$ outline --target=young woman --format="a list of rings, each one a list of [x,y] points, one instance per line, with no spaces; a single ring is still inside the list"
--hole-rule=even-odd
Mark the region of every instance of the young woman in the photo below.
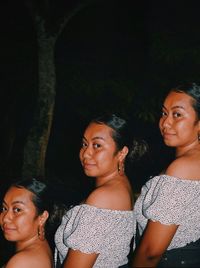
[[[45,236],[45,234],[50,238],[46,228],[52,224],[54,220],[58,219],[59,215],[55,206],[51,199],[49,189],[45,183],[36,179],[26,179],[13,183],[9,187],[4,195],[0,217],[0,222],[4,237],[7,240],[15,243],[15,253],[9,260],[5,266],[5,268],[53,268],[54,266],[51,248]]]
[[[161,175],[151,178],[142,189],[140,197],[137,199],[134,210],[138,225],[139,232],[141,239],[135,251],[132,267],[199,267],[200,263],[200,179],[200,86],[195,83],[188,83],[171,89],[164,101],[162,111],[162,116],[159,123],[161,134],[166,145],[175,148],[176,156],[174,160]]]
[[[131,240],[133,235],[134,226],[132,189],[129,181],[125,173],[125,165],[127,165],[128,160],[132,160],[144,152],[146,148],[144,143],[139,144],[130,137],[130,130],[127,124],[127,121],[118,116],[113,114],[100,117],[91,121],[84,131],[82,142],[82,146],[80,150],[80,160],[86,175],[94,178],[96,187],[82,204],[76,206],[69,210],[63,218],[62,223],[56,232],[55,239],[57,253],[55,259],[58,268],[58,261],[62,264],[64,268],[88,268],[92,267],[99,268],[115,268],[126,265],[128,261],[127,255],[129,254]]]

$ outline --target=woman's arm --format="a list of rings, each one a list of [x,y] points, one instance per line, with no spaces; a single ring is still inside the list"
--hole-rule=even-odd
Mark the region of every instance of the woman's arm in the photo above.
[[[63,268],[92,268],[98,256],[98,254],[94,253],[87,254],[82,252],[78,250],[69,249],[67,256],[64,262]]]
[[[132,267],[156,267],[156,266],[159,262],[164,252],[165,252],[177,230],[178,226],[173,224],[174,225],[166,225],[162,224],[159,222],[154,222],[150,220],[149,220],[146,228],[139,244],[134,254],[132,265]]]

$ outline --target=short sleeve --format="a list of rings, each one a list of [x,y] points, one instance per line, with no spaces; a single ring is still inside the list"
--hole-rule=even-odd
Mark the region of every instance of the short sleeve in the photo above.
[[[81,206],[76,216],[77,220],[74,221],[70,234],[66,229],[64,232],[64,243],[67,247],[75,250],[79,250],[85,253],[91,253],[93,252],[98,253],[102,252],[103,248],[106,242],[109,238],[111,246],[114,243],[117,247],[116,243],[120,244],[123,240],[126,232],[130,232],[130,218],[129,220],[121,214],[115,213],[115,211],[100,209],[94,208],[96,207]]]
[[[179,225],[185,223],[186,219],[192,219],[192,215],[195,215],[200,208],[200,185],[199,181],[178,179],[164,175],[158,177],[158,180],[151,181],[147,187],[149,188],[144,197],[143,209],[143,213],[146,218],[154,221],[158,221],[164,224],[174,224]]]

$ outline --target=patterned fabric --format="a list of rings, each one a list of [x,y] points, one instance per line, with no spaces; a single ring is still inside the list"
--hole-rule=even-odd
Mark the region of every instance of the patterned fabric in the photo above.
[[[151,178],[142,188],[141,193],[136,202],[134,210],[134,214],[137,222],[140,235],[142,234],[149,218],[153,221],[158,221],[163,224],[175,224],[179,226],[168,248],[168,250],[182,247],[191,242],[197,241],[200,237],[200,180],[190,180],[182,179],[166,175],[161,175]]]
[[[55,255],[55,264],[57,261],[58,254],[61,262],[61,264],[64,260],[69,248],[80,251],[84,253],[95,253],[99,254],[93,267],[98,268],[116,268],[127,263],[128,261],[127,255],[129,254],[131,240],[133,236],[133,232],[135,228],[134,224],[135,224],[134,216],[132,211],[123,211],[97,208],[89,205],[84,204],[76,206],[69,210],[63,218],[61,223],[55,235],[55,242],[56,246]]]

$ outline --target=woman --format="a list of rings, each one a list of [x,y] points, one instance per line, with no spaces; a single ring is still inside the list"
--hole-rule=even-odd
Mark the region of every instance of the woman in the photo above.
[[[195,83],[187,83],[171,89],[164,101],[159,125],[161,134],[166,145],[175,148],[176,157],[161,175],[151,178],[142,189],[140,197],[137,199],[134,210],[138,225],[139,235],[142,236],[134,255],[132,267],[199,267],[200,263],[200,162],[200,86]]]
[[[127,264],[129,251],[134,228],[134,220],[132,211],[133,207],[132,189],[129,181],[125,173],[125,162],[133,159],[143,153],[146,145],[143,143],[140,144],[130,138],[127,121],[113,114],[100,117],[91,121],[85,130],[82,141],[82,146],[80,150],[80,160],[86,175],[95,179],[95,188],[83,202],[82,204],[76,206],[69,210],[63,218],[62,223],[58,229],[55,236],[55,241],[58,254],[55,258],[56,263],[60,262],[64,268],[88,268],[92,267],[99,268],[116,268]]]
[[[0,222],[4,237],[7,240],[15,243],[15,253],[9,260],[5,266],[5,268],[37,268],[50,268],[54,267],[52,252],[49,243],[45,237],[45,233],[46,227],[50,227],[52,229],[50,225],[59,218],[58,210],[57,210],[52,201],[51,194],[47,185],[43,182],[33,178],[19,181],[11,184],[4,195],[0,217]],[[50,237],[50,233],[46,233],[49,239]]]

